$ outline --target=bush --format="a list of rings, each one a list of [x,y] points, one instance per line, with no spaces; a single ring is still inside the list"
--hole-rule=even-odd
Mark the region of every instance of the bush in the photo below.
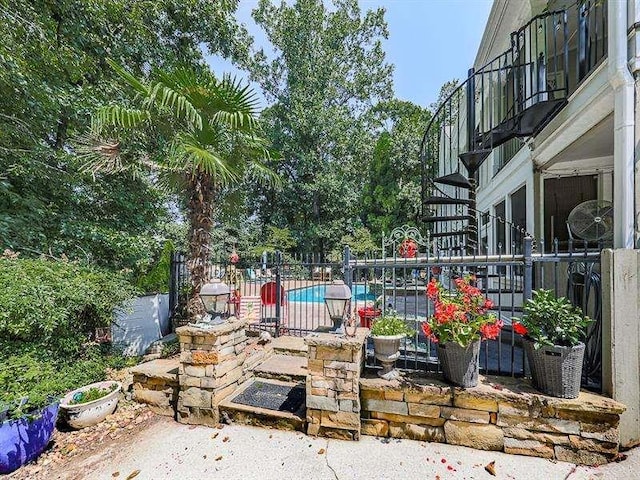
[[[8,417],[19,418],[22,414],[44,407],[50,398],[58,398],[70,391],[85,385],[106,379],[107,370],[121,368],[136,363],[137,358],[126,358],[108,347],[95,345],[86,346],[80,355],[74,358],[57,356],[38,347],[14,344],[2,344],[0,350],[0,409],[0,413],[8,407]]]
[[[76,263],[35,259],[0,258],[0,308],[0,345],[5,352],[4,344],[11,343],[15,345],[26,344],[50,350],[60,355],[76,356],[97,327],[106,327],[112,324],[115,310],[125,308],[125,302],[135,296],[135,289],[120,275],[93,267],[83,266]]]
[[[173,243],[168,240],[165,244],[156,263],[146,272],[137,279],[136,284],[139,291],[146,294],[157,293],[166,293],[169,291],[171,258],[174,248]]]

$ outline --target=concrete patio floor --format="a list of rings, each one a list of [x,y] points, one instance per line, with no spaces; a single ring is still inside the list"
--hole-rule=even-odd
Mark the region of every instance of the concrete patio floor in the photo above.
[[[640,449],[627,452],[630,458],[621,462],[599,467],[579,467],[561,462],[553,463],[544,459],[482,451],[442,444],[392,439],[388,441],[365,436],[358,443],[309,437],[301,433],[232,425],[219,429],[179,424],[170,419],[158,417],[156,421],[130,438],[107,445],[96,453],[75,460],[59,471],[51,470],[46,473],[47,479],[70,480],[90,478],[103,480],[124,479],[149,480],[180,479],[270,480],[303,479],[315,480],[388,479],[418,480],[475,479],[579,480],[640,479]],[[493,461],[495,465],[496,476],[489,475],[484,466]]]

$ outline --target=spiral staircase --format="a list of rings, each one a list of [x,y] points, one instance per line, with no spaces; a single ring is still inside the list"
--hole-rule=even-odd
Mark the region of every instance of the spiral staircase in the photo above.
[[[422,184],[422,220],[428,224],[431,238],[436,240],[440,248],[456,254],[476,254],[478,247],[478,213],[476,209],[476,190],[481,166],[493,151],[511,139],[535,136],[566,104],[568,95],[569,43],[567,12],[563,10],[539,14],[517,31],[511,34],[510,48],[477,70],[469,70],[467,79],[459,85],[439,107],[428,124],[421,144]]]

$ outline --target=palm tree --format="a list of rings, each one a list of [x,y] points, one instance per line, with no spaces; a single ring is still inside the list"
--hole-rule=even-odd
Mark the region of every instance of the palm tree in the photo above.
[[[257,118],[257,103],[254,91],[228,76],[219,81],[208,69],[179,69],[168,72],[154,71],[149,75],[150,80],[139,80],[114,62],[108,61],[116,72],[136,94],[133,106],[117,104],[102,107],[92,118],[91,133],[79,141],[81,154],[88,160],[85,167],[94,173],[130,171],[137,175],[144,169],[151,169],[159,180],[186,196],[186,208],[189,225],[188,242],[188,264],[191,286],[187,307],[189,318],[205,312],[198,295],[203,284],[207,281],[205,268],[209,261],[211,234],[216,203],[223,188],[241,182],[249,176],[253,179],[273,184],[279,182],[278,176],[264,165],[270,157],[267,141],[261,136]]]

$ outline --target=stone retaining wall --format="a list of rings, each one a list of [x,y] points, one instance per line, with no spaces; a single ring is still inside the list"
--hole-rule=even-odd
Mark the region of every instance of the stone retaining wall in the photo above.
[[[151,410],[158,414],[173,417],[175,416],[175,409],[180,388],[179,385],[177,361],[172,359],[164,359],[141,364],[131,369],[133,377],[133,388],[132,399],[140,403],[147,404]]]
[[[338,336],[332,333],[319,333],[304,337],[307,346],[308,372],[306,380],[306,402],[307,434],[349,440],[358,440],[360,436],[360,413],[359,378],[364,365],[363,346],[369,331],[368,329],[358,329],[355,337]]]
[[[181,348],[179,374],[180,392],[177,405],[177,420],[182,423],[215,426],[219,423],[218,403],[232,393],[248,378],[249,374],[244,364],[247,356],[245,349],[247,338],[245,330],[246,322],[231,317],[229,321],[209,329],[205,329],[186,326],[178,328],[176,332],[179,338]]]
[[[576,399],[571,400],[548,397],[537,392],[525,381],[503,377],[481,377],[479,386],[471,389],[454,388],[435,376],[406,375],[397,380],[388,381],[371,376],[360,379],[360,397],[362,405],[362,434],[438,442],[515,454],[535,456],[581,464],[603,464],[615,458],[618,452],[620,414],[626,409],[623,405],[610,399],[584,392]]]

